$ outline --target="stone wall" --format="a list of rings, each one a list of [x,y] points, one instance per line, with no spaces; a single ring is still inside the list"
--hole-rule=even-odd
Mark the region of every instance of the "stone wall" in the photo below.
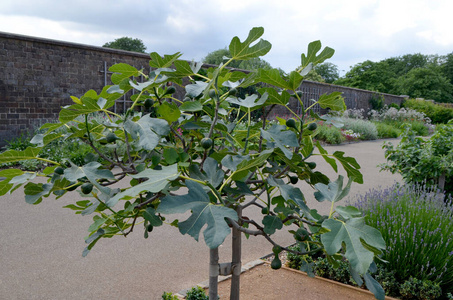
[[[4,145],[6,141],[18,136],[32,131],[44,123],[56,120],[61,107],[73,103],[69,96],[81,97],[86,91],[92,89],[99,92],[105,84],[110,84],[110,76],[107,71],[108,67],[119,62],[126,63],[139,68],[149,69],[149,55],[132,52],[78,44],[0,32],[0,147]],[[304,93],[304,102],[308,105],[311,99],[316,99],[322,94],[334,91],[342,91],[349,108],[369,108],[368,100],[374,93],[367,91],[307,81],[302,84],[301,89]],[[120,99],[114,107],[115,111],[120,112],[124,111],[129,105],[127,99]],[[384,94],[386,103],[396,102],[401,103],[402,97]],[[272,111],[273,116],[288,114],[287,110],[278,108]],[[290,105],[296,112],[298,103],[294,101]],[[178,91],[176,96],[182,98],[184,91]]]

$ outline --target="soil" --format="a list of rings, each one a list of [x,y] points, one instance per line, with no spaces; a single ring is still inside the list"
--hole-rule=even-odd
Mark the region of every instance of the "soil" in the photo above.
[[[369,291],[335,282],[322,278],[310,278],[303,272],[285,267],[278,270],[271,269],[270,264],[266,263],[255,267],[241,274],[240,291],[240,298],[246,300],[253,300],[257,299],[261,300],[292,299],[325,300],[333,299],[340,300],[371,300],[376,298]],[[230,279],[219,282],[218,291],[221,300],[229,299],[230,291]],[[386,299],[392,299],[387,296]]]

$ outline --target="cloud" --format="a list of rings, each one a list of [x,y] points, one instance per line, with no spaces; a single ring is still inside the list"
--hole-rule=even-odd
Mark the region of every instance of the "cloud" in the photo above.
[[[448,0],[433,1],[415,0],[409,2],[401,0],[350,0],[340,1],[328,0],[313,2],[294,0],[246,0],[201,0],[197,1],[183,0],[166,1],[160,0],[149,1],[145,0],[128,1],[124,0],[74,0],[70,2],[51,0],[33,1],[27,0],[19,1],[5,0],[0,3],[0,30],[15,33],[95,45],[99,46],[118,37],[127,36],[141,39],[150,51],[166,54],[178,52],[184,53],[183,58],[199,60],[210,52],[227,46],[232,37],[238,36],[243,40],[252,27],[261,26],[265,28],[264,37],[274,45],[265,59],[273,66],[289,71],[299,66],[301,53],[305,52],[309,42],[319,39],[325,45],[335,49],[337,54],[329,61],[337,64],[340,70],[347,70],[351,66],[367,59],[376,60],[412,53],[435,54],[445,54],[451,52],[453,47],[453,37],[450,33],[453,23],[450,13],[453,8],[453,3]]]

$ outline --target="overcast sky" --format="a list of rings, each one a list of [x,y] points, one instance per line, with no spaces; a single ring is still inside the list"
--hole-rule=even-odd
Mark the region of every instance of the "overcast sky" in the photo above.
[[[453,0],[321,0],[315,1],[293,0],[191,0],[74,0],[70,1],[56,0],[0,0],[0,31],[54,39],[99,46],[120,37],[127,36],[141,39],[147,47],[148,52],[157,52],[162,55],[182,52],[185,59],[199,61],[208,53],[227,46],[234,35],[244,40],[252,27],[261,26],[265,29],[263,38],[272,43],[272,49],[264,58],[274,67],[279,67],[288,72],[299,66],[301,53],[305,53],[308,43],[314,40],[321,40],[322,44],[335,49],[337,53],[328,61],[337,65],[340,70],[348,71],[354,64],[367,60],[378,61],[386,58],[416,53],[442,55],[453,52]]]

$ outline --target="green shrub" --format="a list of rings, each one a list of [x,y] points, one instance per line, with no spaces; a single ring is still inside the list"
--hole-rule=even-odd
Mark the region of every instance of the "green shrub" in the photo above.
[[[28,135],[22,134],[18,137],[16,137],[10,140],[6,140],[6,145],[4,148],[8,150],[13,150],[22,151],[26,149],[27,147],[32,146],[34,145],[30,143],[30,138]]]
[[[396,138],[400,135],[401,131],[401,130],[397,128],[392,125],[386,123],[380,122],[374,122],[374,124],[377,130],[378,134],[378,138],[382,139],[385,138]]]
[[[164,292],[162,296],[162,300],[179,300],[179,298],[175,295],[174,295],[170,292],[171,293]]]
[[[327,125],[322,125],[317,127],[317,129],[314,136],[317,140],[323,141],[329,144],[340,144],[345,141],[345,137],[342,134],[340,129],[336,127]]]
[[[376,126],[371,122],[365,120],[357,119],[344,118],[342,120],[344,124],[343,128],[347,130],[351,130],[355,133],[359,133],[360,135],[360,139],[365,140],[374,140],[378,138],[378,132]]]
[[[400,107],[401,106],[395,103],[391,103],[387,106],[390,108],[393,108],[391,107],[398,109],[402,108]]]
[[[432,120],[432,122],[436,124],[443,123],[448,123],[448,121],[453,119],[453,108],[446,107],[432,102],[423,100],[409,99],[403,103],[404,107],[411,108],[423,113]]]
[[[433,186],[437,185],[441,176],[445,176],[445,183],[444,188],[447,193],[453,193],[453,169],[451,166],[453,162],[453,123],[445,125],[438,125],[435,134],[428,140],[419,137],[415,137],[414,133],[408,127],[401,135],[402,139],[395,148],[392,143],[387,143],[383,146],[386,150],[385,155],[388,163],[381,165],[382,170],[387,170],[393,173],[400,173],[405,181],[409,183],[420,183],[425,182],[429,185]]]
[[[384,101],[384,97],[381,95],[375,94],[369,99],[369,103],[372,109],[377,110],[379,110],[383,108],[385,103]]]
[[[440,297],[442,293],[442,291],[439,285],[428,280],[421,280],[411,277],[410,279],[404,282],[400,287],[401,299],[414,299],[429,300],[436,299]]]
[[[199,286],[191,288],[189,291],[188,291],[186,296],[186,300],[209,300],[209,298],[206,294],[204,289]]]
[[[380,230],[387,246],[381,259],[388,261],[386,268],[395,272],[395,276],[399,282],[409,280],[411,276],[421,280],[430,280],[435,283],[439,283],[444,292],[451,292],[453,288],[453,207],[451,196],[444,202],[445,195],[437,190],[424,186],[407,185],[403,186],[395,186],[381,190],[373,190],[358,198],[356,207],[364,213],[367,224]]]

